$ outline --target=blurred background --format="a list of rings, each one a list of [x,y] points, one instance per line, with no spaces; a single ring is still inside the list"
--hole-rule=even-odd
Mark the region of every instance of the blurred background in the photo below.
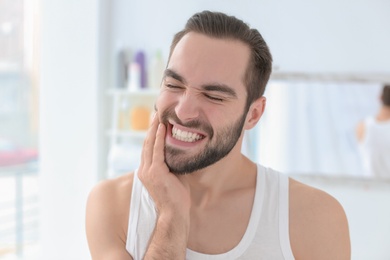
[[[358,122],[377,111],[382,84],[390,81],[390,59],[387,54],[390,47],[390,2],[386,0],[338,1],[276,1],[190,0],[186,1],[80,0],[0,0],[0,259],[90,259],[84,225],[86,199],[91,188],[101,180],[118,176],[137,168],[141,145],[154,102],[158,94],[162,71],[166,63],[171,39],[193,13],[203,10],[222,11],[242,19],[260,31],[270,48],[274,58],[274,70],[266,91],[267,109],[258,126],[246,134],[243,152],[254,160],[328,192],[339,200],[345,208],[350,224],[353,259],[390,259],[388,244],[390,240],[390,181],[377,178],[364,172],[355,135],[355,128]]]

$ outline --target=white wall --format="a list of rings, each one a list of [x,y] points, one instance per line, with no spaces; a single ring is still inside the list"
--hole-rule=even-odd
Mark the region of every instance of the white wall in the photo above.
[[[153,51],[157,48],[162,48],[167,58],[169,45],[174,33],[181,29],[186,21],[194,12],[206,9],[223,11],[236,16],[246,21],[253,27],[258,28],[268,43],[274,58],[274,64],[277,69],[284,72],[349,73],[390,73],[390,59],[383,53],[387,53],[390,45],[390,18],[388,14],[390,7],[390,1],[382,0],[342,1],[335,0],[323,1],[298,0],[292,1],[266,1],[244,0],[240,1],[226,0],[197,0],[187,1],[171,0],[161,1],[153,0],[135,1],[113,0],[112,50],[120,46],[127,46],[134,50],[141,49]]]
[[[42,256],[38,259],[90,259],[85,234],[84,222],[86,198],[91,188],[98,181],[99,119],[99,57],[99,31],[100,27],[99,2],[91,0],[72,0],[62,1],[42,0],[41,80],[40,93],[40,160],[41,240]]]

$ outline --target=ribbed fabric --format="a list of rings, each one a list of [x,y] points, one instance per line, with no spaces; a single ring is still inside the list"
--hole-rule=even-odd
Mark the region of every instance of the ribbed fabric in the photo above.
[[[289,240],[288,201],[289,180],[287,176],[268,168],[258,165],[255,197],[250,219],[245,233],[239,244],[234,248],[226,253],[215,255],[208,255],[200,253],[187,249],[186,259],[191,260],[203,260],[250,259],[263,260],[294,259]],[[128,252],[132,255],[135,260],[141,260],[143,257],[156,222],[156,214],[153,201],[135,173],[130,210],[128,236],[126,247]]]

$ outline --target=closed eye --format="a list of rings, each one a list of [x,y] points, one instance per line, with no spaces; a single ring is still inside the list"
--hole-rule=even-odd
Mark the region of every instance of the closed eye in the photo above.
[[[203,94],[206,95],[204,96],[213,101],[222,102],[224,101],[224,99],[219,97],[213,96],[207,94]]]
[[[171,83],[166,83],[165,86],[166,88],[171,89],[182,89],[182,87],[175,85],[169,84]]]

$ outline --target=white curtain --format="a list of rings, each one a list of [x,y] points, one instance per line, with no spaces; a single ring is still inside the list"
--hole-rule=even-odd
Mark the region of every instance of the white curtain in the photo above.
[[[321,174],[334,175],[350,175],[359,176],[363,174],[355,137],[355,128],[358,122],[367,116],[375,113],[379,106],[379,99],[381,87],[380,83],[313,81],[283,80],[274,80],[269,83],[266,90],[267,105],[265,113],[258,126],[247,135],[250,143],[255,145],[247,145],[253,158],[262,164],[287,173]]]

